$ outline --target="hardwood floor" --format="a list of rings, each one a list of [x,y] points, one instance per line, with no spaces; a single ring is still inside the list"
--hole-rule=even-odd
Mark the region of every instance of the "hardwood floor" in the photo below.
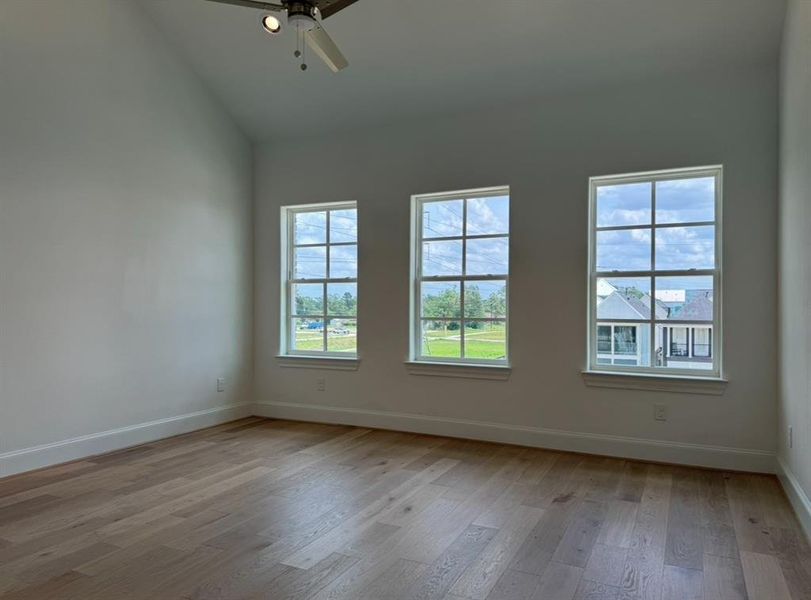
[[[665,466],[486,443],[366,429],[252,418],[183,436],[0,481],[0,597],[10,599],[185,599],[448,600],[694,600],[801,600],[811,598],[811,551],[775,477]]]

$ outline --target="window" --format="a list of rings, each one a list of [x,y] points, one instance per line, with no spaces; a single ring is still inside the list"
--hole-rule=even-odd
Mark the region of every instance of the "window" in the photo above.
[[[709,358],[712,356],[712,330],[708,327],[704,327],[700,328],[692,328],[693,336],[692,352],[694,357]]]
[[[357,274],[357,242],[358,238],[357,211],[354,202],[282,208],[282,273],[283,281],[281,354],[350,357],[357,356]]]
[[[412,200],[412,325],[411,360],[420,361],[453,362],[471,364],[508,364],[509,204],[509,189],[505,187],[440,194],[415,196]]]
[[[608,325],[599,325],[597,329],[597,362],[602,365],[609,364],[637,365],[640,361],[639,352],[640,347],[637,341],[637,327],[633,324],[610,324]]]
[[[689,355],[688,350],[688,328],[684,327],[674,327],[670,329],[670,357],[685,357]]]
[[[589,369],[599,370],[721,377],[720,352],[721,233],[720,223],[722,167],[707,167],[618,176],[595,177],[590,180],[589,259]]]

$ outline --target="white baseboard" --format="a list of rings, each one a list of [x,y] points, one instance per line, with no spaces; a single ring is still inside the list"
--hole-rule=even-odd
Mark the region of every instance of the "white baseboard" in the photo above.
[[[344,424],[488,441],[601,455],[733,470],[773,473],[779,468],[780,477],[807,531],[811,531],[811,505],[793,475],[783,467],[778,467],[773,453],[755,450],[692,444],[588,433],[405,413],[276,402],[277,403],[235,404],[148,422],[0,454],[0,477],[7,476],[121,449],[205,428],[252,415],[306,421]]]
[[[793,472],[779,456],[777,459],[777,474],[793,508],[805,532],[807,538],[811,541],[811,500],[801,486],[796,476]]]
[[[252,415],[253,404],[243,403],[223,406],[87,435],[47,444],[12,451],[0,454],[0,478],[20,473],[129,447],[205,428]]]
[[[254,404],[254,414],[259,416],[306,421],[343,424],[480,440],[600,455],[749,472],[775,473],[775,453],[765,451],[683,443],[578,432],[404,413],[277,402]]]

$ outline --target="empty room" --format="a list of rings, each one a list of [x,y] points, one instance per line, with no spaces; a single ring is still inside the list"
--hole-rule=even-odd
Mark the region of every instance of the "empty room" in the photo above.
[[[0,0],[0,600],[811,600],[811,0]]]

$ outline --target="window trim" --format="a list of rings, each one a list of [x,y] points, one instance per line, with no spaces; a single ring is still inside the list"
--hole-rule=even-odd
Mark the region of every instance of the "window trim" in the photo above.
[[[415,194],[411,196],[410,263],[409,357],[407,363],[413,365],[425,364],[446,367],[510,367],[509,305],[510,301],[510,263],[506,275],[462,275],[422,277],[422,212],[419,208],[426,202],[434,202],[452,200],[462,200],[503,195],[510,197],[510,221],[507,234],[467,235],[466,202],[463,203],[463,211],[462,236],[455,236],[430,238],[430,242],[463,239],[462,261],[464,273],[466,260],[465,244],[467,239],[482,239],[507,238],[509,257],[512,250],[511,240],[512,234],[511,230],[512,212],[510,189],[508,185],[436,193]],[[464,322],[468,320],[498,321],[505,323],[505,359],[476,359],[445,357],[427,357],[421,355],[421,325],[423,320],[421,313],[420,282],[425,280],[438,282],[447,281],[461,281],[460,312],[460,332],[464,327]],[[464,318],[464,285],[466,281],[504,281],[506,294],[505,318]],[[464,336],[462,331],[459,351],[463,353],[464,343]]]
[[[354,278],[324,278],[300,280],[294,278],[294,253],[296,247],[325,247],[326,274],[329,275],[329,246],[355,246],[359,251],[360,245],[360,229],[359,224],[356,242],[330,242],[329,223],[329,211],[357,209],[357,201],[344,201],[281,206],[280,211],[281,244],[280,279],[280,329],[279,358],[355,361],[359,360],[359,345],[356,337],[356,351],[352,353],[331,351],[297,350],[291,347],[291,326],[294,316],[292,312],[292,286],[296,284],[359,283],[358,272]],[[305,244],[293,246],[295,221],[295,215],[299,213],[327,211],[326,234],[324,244]],[[324,334],[326,347],[328,303],[325,293],[324,302]],[[353,317],[334,316],[328,318],[353,318],[356,322],[356,336],[359,329],[359,314]],[[356,313],[359,312],[359,297]]]
[[[632,376],[636,375],[651,376],[723,380],[723,320],[722,316],[723,298],[723,215],[722,211],[723,185],[723,165],[660,170],[634,173],[589,177],[588,227],[587,312],[587,351],[586,355],[587,373],[603,373]],[[637,366],[633,367],[597,364],[597,296],[597,279],[609,277],[651,277],[651,297],[655,297],[655,277],[682,276],[713,276],[713,296],[712,346],[713,370]],[[651,263],[649,271],[596,272],[596,191],[599,186],[642,182],[652,182],[651,221],[650,226],[630,225],[603,227],[600,231],[639,229],[644,227],[651,229]],[[713,177],[715,181],[715,221],[656,224],[656,182],[701,177]],[[655,235],[656,229],[696,226],[715,225],[715,265],[714,269],[655,271],[656,240]],[[655,354],[655,312],[652,306],[650,320],[639,320],[639,323],[653,324],[651,344],[652,360]],[[696,321],[667,320],[667,325],[696,325]]]

